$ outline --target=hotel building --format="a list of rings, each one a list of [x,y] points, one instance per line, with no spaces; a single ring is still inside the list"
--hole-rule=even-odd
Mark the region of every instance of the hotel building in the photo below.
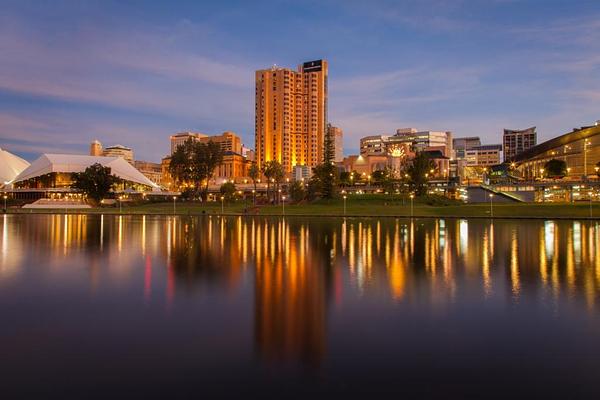
[[[294,166],[301,165],[313,167],[322,162],[324,138],[327,129],[328,79],[328,64],[324,59],[302,63],[296,72],[292,69],[277,67],[256,71],[255,76],[255,142],[256,160],[260,168],[271,159],[281,162],[286,172],[291,172]]]

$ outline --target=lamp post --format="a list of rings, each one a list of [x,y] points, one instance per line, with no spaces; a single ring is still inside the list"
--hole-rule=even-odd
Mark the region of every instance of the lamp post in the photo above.
[[[221,201],[221,214],[224,214],[224,196],[222,196],[220,197]]]
[[[589,144],[589,143],[588,139],[585,139],[584,142],[583,150],[584,154],[584,181],[587,180],[587,148]]]
[[[253,198],[253,205],[256,206],[256,194],[254,189],[252,190]]]
[[[345,194],[343,197],[343,213],[345,217],[346,214],[346,201],[347,197]]]
[[[282,215],[285,215],[285,204],[286,196],[282,196]]]
[[[413,218],[414,214],[414,205],[413,207],[414,194],[412,193],[408,196],[410,197],[411,205],[411,218]]]
[[[119,213],[123,212],[122,211],[122,196],[120,196],[118,197],[119,207]]]
[[[176,214],[176,196],[173,196],[173,214]]]
[[[490,202],[490,215],[493,219],[493,200],[494,194],[489,194]]]
[[[3,196],[4,202],[4,211],[6,214],[7,210],[7,197],[6,192]]]
[[[590,218],[593,218],[592,198],[593,194],[593,188],[594,187],[590,186],[589,197],[589,206]]]

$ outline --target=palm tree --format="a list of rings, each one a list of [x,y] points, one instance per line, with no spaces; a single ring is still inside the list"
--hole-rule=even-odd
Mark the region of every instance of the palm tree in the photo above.
[[[256,163],[253,163],[249,169],[248,174],[251,179],[252,179],[254,187],[254,193],[253,200],[255,206],[256,204],[257,181],[260,177],[261,172],[260,169]]]

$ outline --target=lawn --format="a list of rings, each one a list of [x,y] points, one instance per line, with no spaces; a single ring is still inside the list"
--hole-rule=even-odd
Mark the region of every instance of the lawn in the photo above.
[[[285,204],[285,215],[324,216],[411,216],[410,200],[398,197],[378,195],[380,196],[353,196],[346,199],[346,209],[344,214],[344,201],[340,199],[298,204]],[[590,218],[590,203],[583,202],[579,203],[493,203],[493,217],[530,218]],[[177,201],[175,205],[175,213],[183,215],[220,214],[222,209],[224,214],[281,215],[284,211],[283,205],[264,205],[254,208],[251,201],[238,200],[224,203],[221,209],[221,202],[197,203]],[[436,202],[432,205],[423,203],[432,201],[414,199],[413,215],[423,217],[427,216],[462,217],[491,217],[491,204],[465,204],[448,201]],[[173,202],[164,203],[151,203],[130,205],[124,204],[121,211],[124,214],[174,214]],[[113,208],[95,208],[87,210],[68,210],[69,213],[119,213],[119,207]],[[43,212],[64,213],[66,210],[49,210],[13,209],[9,212],[28,213],[38,213]],[[592,213],[593,217],[600,218],[600,203],[594,203]]]

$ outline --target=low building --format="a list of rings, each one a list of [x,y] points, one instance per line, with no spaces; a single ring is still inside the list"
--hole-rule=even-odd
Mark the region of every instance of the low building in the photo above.
[[[479,137],[462,137],[460,138],[454,138],[452,141],[454,154],[453,158],[460,160],[466,158],[466,151],[481,146],[481,141]]]
[[[162,171],[161,164],[152,162],[135,160],[134,167],[150,180],[158,184],[158,185],[162,185]]]
[[[517,170],[521,177],[527,180],[542,179],[544,166],[551,158],[565,161],[567,169],[567,178],[574,180],[597,178],[597,165],[600,161],[600,125],[596,125],[579,128],[530,148],[515,156],[511,164]]]
[[[83,155],[53,154],[43,154],[16,177],[13,182],[13,187],[17,189],[39,189],[43,191],[62,190],[70,190],[73,180],[73,173],[84,172],[87,167],[97,163],[110,168],[113,175],[120,179],[119,190],[158,191],[159,187],[156,183],[150,180],[121,157],[99,157]]]
[[[2,187],[10,185],[18,175],[30,165],[27,161],[7,151],[0,148],[0,187]]]
[[[388,153],[386,148],[389,136],[385,135],[375,135],[364,137],[360,139],[360,156],[384,155]]]

